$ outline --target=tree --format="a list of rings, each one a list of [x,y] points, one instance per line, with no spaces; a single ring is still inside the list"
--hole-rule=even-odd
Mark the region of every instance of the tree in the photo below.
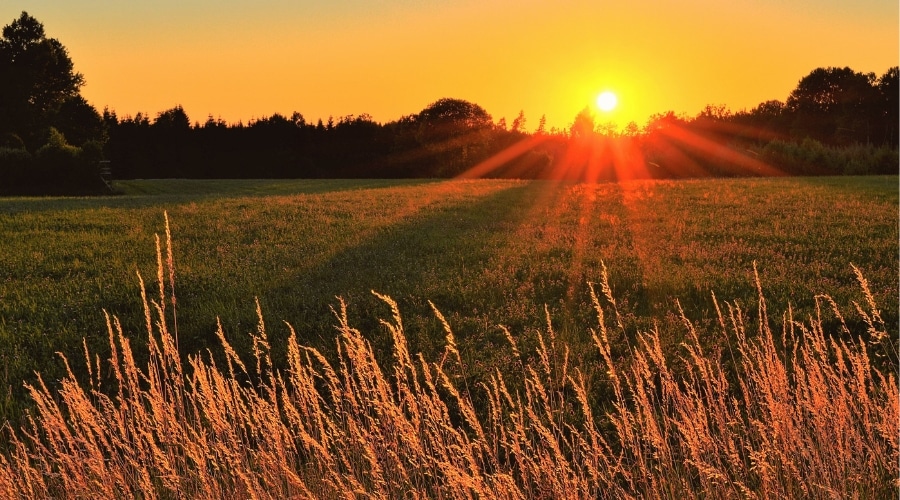
[[[841,68],[831,67],[829,68],[817,68],[799,82],[797,87],[788,97],[785,108],[794,115],[793,126],[793,135],[810,137],[828,143],[870,142],[873,124],[873,114],[880,108],[879,95],[874,85],[876,78],[873,73],[865,74],[855,72],[848,67]]]
[[[570,137],[574,139],[587,139],[594,133],[595,125],[595,117],[588,107],[586,107],[575,117],[574,121],[570,127]]]
[[[732,116],[731,122],[743,128],[741,135],[745,138],[755,143],[760,144],[767,142],[775,138],[783,138],[789,136],[789,125],[790,117],[786,110],[784,102],[777,100],[768,100],[759,104],[750,111],[741,111]]]
[[[159,113],[150,128],[152,138],[154,145],[156,162],[158,170],[155,175],[184,176],[189,174],[188,169],[194,166],[191,161],[192,152],[190,119],[181,106],[178,105],[170,109]]]
[[[623,136],[631,138],[637,138],[640,134],[640,128],[635,121],[629,121],[625,127],[622,134]]]
[[[46,140],[48,128],[53,124],[65,102],[79,96],[79,90],[84,82],[83,76],[75,71],[66,49],[58,40],[46,37],[43,25],[23,11],[19,18],[3,28],[0,44],[0,92],[0,133],[18,134],[29,148],[34,149]]]
[[[436,101],[425,108],[418,114],[418,120],[425,125],[437,127],[447,127],[459,132],[464,132],[468,130],[489,127],[492,123],[492,117],[481,106],[461,99],[444,98]]]
[[[883,75],[878,80],[876,85],[883,104],[882,110],[883,130],[883,143],[895,147],[898,145],[898,123],[900,123],[900,89],[900,78],[898,78],[900,72],[900,68],[896,66],[891,68]]]
[[[733,115],[726,105],[712,105],[708,104],[699,113],[695,120],[702,120],[720,122],[729,120]]]
[[[56,127],[72,144],[80,147],[89,142],[105,142],[107,130],[102,117],[82,96],[77,95],[64,101],[55,117],[52,121]]]
[[[461,99],[444,98],[436,101],[425,108],[417,115],[416,120],[419,126],[417,137],[418,141],[432,156],[431,161],[437,162],[436,175],[441,176],[454,176],[483,159],[490,151],[490,132],[493,127],[492,117],[481,106]]]
[[[188,131],[191,127],[189,118],[181,106],[178,105],[170,109],[159,113],[158,114],[153,124],[154,127],[178,131]]]
[[[513,121],[510,131],[516,133],[525,133],[526,118],[523,110],[521,110],[517,116]]]
[[[687,124],[687,118],[670,110],[663,113],[657,113],[650,116],[645,127],[645,133],[649,135],[661,131],[670,130],[674,128],[685,128]]]
[[[535,131],[535,135],[542,135],[546,134],[546,115],[544,115],[546,114],[542,115],[539,121],[539,125]]]
[[[751,115],[766,119],[773,119],[781,117],[785,111],[785,107],[784,103],[778,100],[769,100],[759,104],[758,106],[751,111]]]
[[[106,145],[106,156],[113,164],[112,174],[117,179],[123,179],[161,177],[161,174],[155,172],[152,166],[154,161],[152,152],[151,125],[148,116],[140,112],[133,116],[126,116],[120,119],[115,112],[105,108],[103,115],[103,120],[110,139]]]
[[[480,106],[461,99],[444,98],[432,103],[421,111],[415,118],[419,125],[419,132],[421,143],[433,143],[473,133],[492,126],[492,117]]]

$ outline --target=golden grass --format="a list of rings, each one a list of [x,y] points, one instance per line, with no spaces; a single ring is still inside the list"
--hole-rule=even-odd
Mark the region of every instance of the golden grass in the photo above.
[[[603,268],[598,295],[590,291],[598,322],[590,332],[597,349],[597,358],[574,362],[550,324],[538,336],[536,353],[521,353],[512,334],[504,329],[516,361],[471,388],[450,325],[434,307],[447,339],[446,353],[437,364],[409,352],[399,307],[391,298],[376,294],[391,310],[391,318],[381,322],[393,338],[393,364],[382,367],[365,335],[350,325],[343,300],[334,312],[337,323],[336,356],[331,360],[316,349],[300,345],[292,328],[287,347],[287,370],[274,370],[264,318],[257,302],[258,328],[252,335],[253,364],[241,359],[218,328],[225,357],[200,353],[182,359],[177,349],[174,290],[174,263],[167,224],[165,260],[157,239],[159,298],[150,300],[143,294],[149,361],[139,368],[117,318],[107,316],[110,356],[106,363],[84,351],[90,380],[80,382],[71,372],[53,392],[40,380],[28,389],[35,403],[34,413],[22,429],[5,428],[8,444],[0,459],[0,494],[6,498],[809,498],[883,498],[897,497],[900,423],[897,377],[876,370],[869,356],[884,355],[896,367],[896,354],[863,274],[854,268],[866,301],[853,307],[869,327],[866,332],[824,332],[822,314],[841,314],[829,296],[818,296],[819,313],[800,322],[788,309],[774,331],[760,286],[758,312],[752,321],[740,304],[716,302],[718,331],[698,331],[678,306],[686,337],[677,360],[665,357],[658,329],[638,333],[625,359],[614,358],[610,335],[626,336]],[[586,371],[605,372],[600,385],[590,387]],[[727,343],[707,341],[713,336],[730,339]]]

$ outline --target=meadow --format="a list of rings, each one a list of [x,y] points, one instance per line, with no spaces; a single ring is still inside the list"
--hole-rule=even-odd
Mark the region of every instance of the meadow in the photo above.
[[[491,484],[504,491],[502,468],[515,462],[509,477],[538,489],[537,470],[552,463],[522,463],[515,446],[572,445],[549,456],[579,463],[579,496],[595,496],[597,484],[619,485],[623,494],[641,495],[654,480],[653,468],[673,461],[668,493],[709,489],[722,480],[736,496],[744,490],[774,494],[803,493],[802,470],[784,457],[769,463],[776,485],[766,482],[755,441],[738,442],[730,473],[694,457],[692,464],[670,459],[692,451],[639,442],[629,449],[626,430],[646,431],[667,405],[697,403],[668,372],[710,385],[702,398],[722,398],[711,413],[752,428],[779,416],[753,413],[777,409],[777,398],[761,388],[772,381],[762,361],[826,370],[836,356],[880,371],[866,372],[858,406],[870,418],[896,400],[896,380],[880,382],[876,373],[896,372],[898,279],[897,177],[741,179],[584,185],[533,181],[133,181],[118,183],[119,197],[0,199],[0,349],[5,395],[1,413],[17,428],[31,395],[50,414],[55,392],[66,387],[69,360],[72,379],[127,388],[137,399],[106,406],[133,416],[146,388],[109,367],[90,369],[83,359],[112,360],[127,338],[135,358],[119,367],[154,366],[163,372],[157,386],[200,408],[180,383],[181,358],[208,350],[211,367],[190,361],[193,372],[231,378],[242,415],[283,389],[283,402],[303,392],[305,375],[331,388],[323,400],[331,410],[353,404],[354,389],[379,412],[402,400],[396,422],[422,416],[405,404],[433,402],[437,421],[448,428],[446,453],[477,443],[480,465],[497,472],[496,483],[473,483],[474,493],[487,497]],[[160,305],[172,299],[154,290],[159,264],[153,235],[165,233],[164,211],[171,225],[177,319],[171,305],[156,327],[148,322],[136,271]],[[358,489],[392,496],[401,491],[379,483],[353,484],[348,478],[368,477],[384,463],[344,462],[337,451],[332,464],[308,462],[321,493]],[[143,486],[207,491],[203,476],[171,485],[159,470]],[[647,415],[633,414],[642,385],[661,384],[662,400],[646,402]],[[887,490],[897,456],[884,456],[873,481]],[[621,460],[608,478],[597,479],[596,463],[573,457],[590,452],[593,460]],[[436,376],[456,358],[448,383],[411,383],[406,377]],[[334,416],[336,426],[372,424],[364,412]],[[158,340],[174,333],[169,352],[147,343],[148,324]],[[826,493],[856,471],[828,471]],[[384,367],[393,384],[361,387],[361,379],[379,380],[377,366]],[[514,425],[527,409],[548,426]],[[270,380],[255,397],[237,381]],[[608,380],[616,368],[635,370],[630,383]],[[276,475],[290,494],[311,486]],[[747,400],[746,411],[729,406],[736,386]],[[493,419],[491,439],[479,435],[478,418]],[[257,361],[257,371],[234,369],[237,357]],[[59,435],[46,417],[33,435]],[[247,497],[271,487],[249,481],[242,485]],[[417,476],[405,491],[438,486]],[[641,356],[649,357],[663,374],[642,371]],[[609,448],[598,443],[613,428],[620,434]],[[108,327],[104,309],[121,321],[121,331]],[[634,470],[621,465],[622,450],[631,450]],[[317,436],[294,459],[316,453]],[[382,482],[404,477],[400,467],[382,477]],[[612,416],[593,427],[591,411]],[[698,352],[731,353],[706,362]],[[333,378],[322,367],[328,360],[339,368]],[[378,457],[391,448],[381,443],[377,452],[357,450]],[[440,414],[440,398],[450,399],[448,414]],[[240,436],[240,443],[256,442],[262,434]],[[579,428],[552,415],[571,414]],[[40,372],[49,392],[42,393],[34,371]],[[524,438],[548,431],[539,445]],[[878,445],[896,455],[896,441]],[[856,454],[877,449],[856,442]],[[274,376],[283,372],[293,378],[285,385]],[[828,383],[843,384],[840,368]],[[504,396],[503,376],[514,390]],[[610,329],[598,316],[606,308]],[[193,415],[191,423],[215,422]],[[267,470],[255,457],[249,466]],[[856,493],[873,493],[871,483]]]

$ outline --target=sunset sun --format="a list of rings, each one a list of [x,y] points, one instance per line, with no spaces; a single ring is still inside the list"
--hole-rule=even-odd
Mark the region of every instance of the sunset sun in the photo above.
[[[618,101],[616,94],[610,91],[604,91],[597,96],[596,103],[598,109],[605,112],[609,112],[616,108]]]

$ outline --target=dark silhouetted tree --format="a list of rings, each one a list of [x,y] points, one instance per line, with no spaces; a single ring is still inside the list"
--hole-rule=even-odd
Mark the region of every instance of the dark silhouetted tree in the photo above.
[[[481,106],[461,99],[443,98],[429,105],[418,114],[416,120],[419,124],[418,137],[420,144],[431,153],[431,160],[436,162],[435,173],[439,177],[455,176],[484,158],[490,151],[490,132],[493,127],[492,118]]]
[[[159,129],[176,131],[182,133],[190,130],[191,126],[189,118],[181,106],[178,105],[170,109],[159,113],[154,121],[153,126]]]
[[[525,115],[523,110],[520,111],[516,118],[514,119],[510,129],[511,132],[516,133],[525,133],[526,119]]]
[[[66,138],[73,145],[82,146],[91,141],[101,143],[105,142],[106,134],[106,127],[103,119],[96,109],[92,106],[79,94],[63,102],[56,117],[53,121],[55,126]]]
[[[57,194],[74,193],[83,194],[106,184],[99,182],[97,161],[102,158],[102,144],[106,137],[104,122],[94,108],[84,100],[78,91],[84,82],[83,76],[75,71],[65,47],[57,40],[46,36],[43,25],[23,11],[19,17],[3,28],[0,40],[0,148],[21,150],[0,155],[0,178],[6,182],[0,190],[9,193]]]
[[[585,107],[575,118],[569,129],[569,134],[572,139],[578,140],[582,140],[590,138],[593,135],[595,127],[595,117],[589,108]]]
[[[880,111],[880,117],[882,121],[882,135],[881,139],[882,143],[894,147],[898,147],[898,124],[900,124],[900,81],[898,81],[898,67],[896,66],[891,68],[883,75],[878,80],[876,86],[881,98],[882,104]]]
[[[36,148],[46,140],[47,130],[65,102],[76,97],[84,81],[83,76],[76,72],[66,50],[58,40],[46,37],[43,25],[24,11],[21,16],[3,28],[0,45],[0,98],[0,132],[20,135],[28,148]]]
[[[801,138],[805,136],[830,144],[847,144],[855,142],[866,143],[871,139],[873,111],[881,106],[878,92],[874,86],[875,74],[858,73],[847,67],[843,68],[817,68],[799,82],[797,87],[789,96],[786,103],[786,110],[793,114],[793,127],[792,134]]]
[[[176,177],[191,176],[190,168],[196,167],[191,160],[196,156],[192,155],[191,132],[191,126],[189,118],[181,106],[178,105],[170,109],[159,113],[151,126],[151,135],[153,142],[153,152],[158,171],[153,173],[154,176]]]
[[[748,113],[736,115],[735,119],[747,127],[745,134],[749,140],[762,143],[777,137],[783,138],[789,136],[791,118],[784,103],[778,100],[769,100],[759,104]]]
[[[492,122],[491,116],[479,105],[461,99],[443,98],[432,103],[421,111],[418,115],[418,119],[424,126],[432,128],[445,128],[459,133],[490,126]]]
[[[540,135],[542,135],[546,133],[546,115],[542,115],[540,119],[539,118],[539,123],[537,129],[535,130],[535,134]]]
[[[155,158],[153,152],[153,140],[151,136],[150,121],[146,115],[139,113],[133,117],[127,116],[119,120],[115,112],[105,109],[103,115],[103,119],[109,133],[109,140],[106,146],[106,156],[111,161],[113,177],[120,179],[164,177],[155,167]]]

